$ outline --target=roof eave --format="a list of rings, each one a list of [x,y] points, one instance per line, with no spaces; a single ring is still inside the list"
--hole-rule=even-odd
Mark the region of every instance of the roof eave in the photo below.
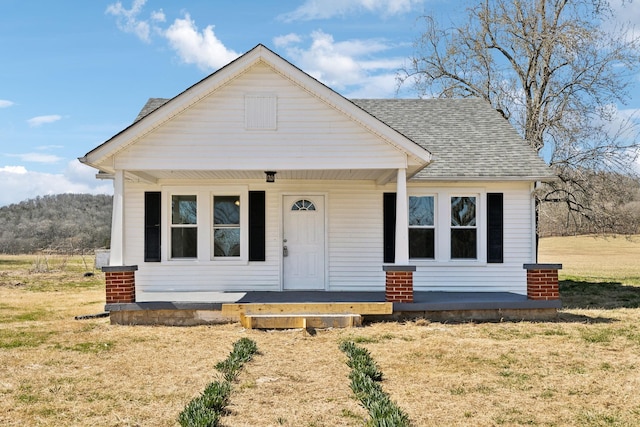
[[[496,181],[523,182],[552,182],[560,179],[556,176],[543,175],[545,176],[444,176],[422,177],[414,177],[410,179],[415,182],[443,182],[460,181],[473,182]]]

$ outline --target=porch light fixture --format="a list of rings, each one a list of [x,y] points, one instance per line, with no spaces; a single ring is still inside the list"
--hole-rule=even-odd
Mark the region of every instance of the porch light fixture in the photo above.
[[[275,181],[275,176],[277,172],[273,171],[265,171],[266,178],[266,182],[269,183],[274,183]]]

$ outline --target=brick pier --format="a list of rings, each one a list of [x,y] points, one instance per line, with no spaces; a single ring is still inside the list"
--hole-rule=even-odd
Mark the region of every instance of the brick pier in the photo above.
[[[132,303],[136,301],[135,294],[135,272],[139,268],[136,266],[106,266],[101,269],[105,273],[106,291],[106,304],[123,303]]]
[[[388,265],[382,267],[386,274],[385,287],[385,301],[389,302],[408,303],[412,303],[414,299],[413,296],[413,272],[417,270],[415,266],[408,266]]]
[[[559,289],[558,270],[562,269],[562,264],[524,264],[524,267],[527,271],[527,295],[528,299],[537,300],[557,300],[560,298]]]

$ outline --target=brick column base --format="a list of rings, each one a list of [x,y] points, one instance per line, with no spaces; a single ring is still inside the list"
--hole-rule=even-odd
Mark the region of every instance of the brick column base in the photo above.
[[[413,273],[417,268],[414,266],[405,266],[389,265],[382,267],[386,274],[385,287],[385,302],[413,303]]]
[[[558,270],[562,268],[562,264],[524,264],[524,267],[527,271],[527,295],[528,299],[537,300],[557,300],[560,298],[559,291]]]
[[[132,303],[136,301],[135,294],[135,271],[139,268],[136,266],[106,266],[101,269],[105,272],[106,292],[106,304],[121,303]]]

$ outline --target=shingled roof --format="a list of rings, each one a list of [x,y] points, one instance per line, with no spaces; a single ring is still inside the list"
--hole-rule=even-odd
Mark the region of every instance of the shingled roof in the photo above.
[[[552,171],[506,120],[486,102],[480,99],[467,98],[463,99],[351,99],[354,104],[432,153],[432,163],[412,178],[412,180],[472,180],[496,178],[518,180],[526,179],[537,180],[547,180],[555,178]],[[163,98],[150,98],[136,118],[135,123],[170,100]]]
[[[487,178],[548,180],[554,177],[551,170],[502,115],[493,109],[490,104],[480,99],[467,98],[463,99],[362,99],[352,100],[356,105],[428,150],[432,155],[432,163],[412,178],[415,180],[428,180],[451,179],[470,180]]]

